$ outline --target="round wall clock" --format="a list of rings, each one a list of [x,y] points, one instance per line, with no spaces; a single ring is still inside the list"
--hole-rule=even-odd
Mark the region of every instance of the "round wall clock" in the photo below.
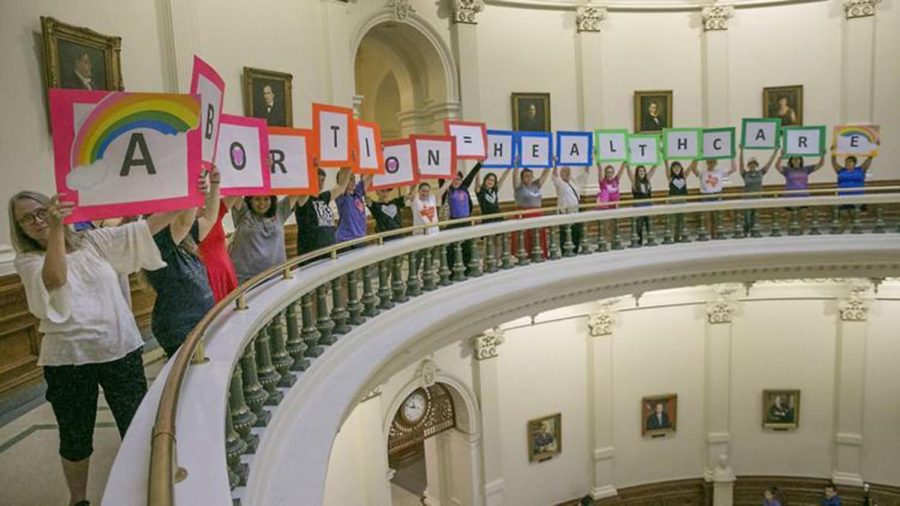
[[[422,420],[427,411],[428,401],[423,390],[416,390],[404,401],[400,411],[402,417],[404,421],[410,424],[416,424]]]

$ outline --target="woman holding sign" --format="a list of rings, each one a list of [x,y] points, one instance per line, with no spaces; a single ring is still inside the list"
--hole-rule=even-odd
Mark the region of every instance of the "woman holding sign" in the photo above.
[[[545,169],[541,176],[536,179],[532,170],[527,168],[523,169],[514,167],[513,174],[514,195],[517,209],[528,211],[521,214],[521,218],[538,217],[542,216],[542,187],[551,172]],[[546,230],[540,230],[540,240],[543,256],[547,257],[547,239]],[[530,252],[533,244],[533,233],[525,235],[525,250]],[[517,248],[517,236],[513,235],[512,248],[514,252]]]
[[[626,166],[627,162],[622,162],[617,172],[612,165],[608,165],[603,169],[598,161],[597,167],[600,172],[598,182],[599,190],[597,194],[597,209],[614,209],[620,200],[620,180]]]
[[[809,195],[808,188],[808,180],[810,175],[824,166],[824,152],[821,156],[816,165],[803,166],[803,157],[797,156],[791,156],[788,160],[787,167],[783,166],[783,151],[780,152],[776,162],[776,170],[784,176],[785,180],[785,190],[792,192],[786,197],[804,197]]]
[[[286,261],[284,234],[284,223],[290,216],[299,197],[293,196],[278,199],[274,196],[263,196],[231,197],[226,199],[226,203],[232,210],[235,227],[230,253],[240,283],[270,268]]]
[[[832,144],[831,151],[831,165],[837,176],[837,187],[843,190],[838,192],[839,195],[857,195],[863,193],[862,189],[865,185],[866,174],[870,167],[873,157],[871,153],[861,165],[857,165],[858,161],[855,155],[846,155],[843,166],[839,164],[835,153],[837,147]]]
[[[697,160],[692,161],[686,171],[683,166],[679,161],[675,161],[670,164],[668,160],[664,160],[668,182],[668,197],[675,197],[674,201],[670,200],[669,203],[677,204],[686,202],[685,198],[688,194],[687,181],[687,175],[692,173],[697,174]],[[684,231],[684,216],[678,213],[675,217],[675,222],[674,239],[678,242],[687,242],[687,237]]]
[[[476,175],[475,186],[475,192],[479,204],[480,214],[484,215],[499,214],[501,210],[499,202],[499,189],[504,183],[510,172],[507,169],[498,180],[497,176],[493,173],[489,173],[485,175],[482,182],[480,175]],[[503,218],[492,218],[488,219],[484,219],[481,223],[487,223],[503,221]]]
[[[143,339],[120,287],[118,275],[165,267],[152,236],[167,227],[179,213],[163,213],[121,226],[76,233],[63,222],[73,212],[74,204],[28,191],[15,194],[9,202],[11,240],[16,251],[15,268],[25,289],[29,311],[39,319],[43,335],[38,365],[42,366],[47,386],[46,398],[50,402],[59,427],[59,452],[72,504],[86,504],[86,490],[97,408],[98,391],[101,385],[121,437],[125,433],[147,389],[142,360]]]
[[[642,203],[641,201],[652,199],[652,193],[651,180],[656,170],[656,165],[652,166],[649,170],[643,165],[639,165],[635,168],[634,175],[628,167],[627,173],[632,184],[632,195],[635,207],[639,207],[650,206],[650,203]],[[647,216],[641,216],[636,218],[636,224],[639,244],[643,244],[645,235],[649,236],[650,226],[650,218]]]

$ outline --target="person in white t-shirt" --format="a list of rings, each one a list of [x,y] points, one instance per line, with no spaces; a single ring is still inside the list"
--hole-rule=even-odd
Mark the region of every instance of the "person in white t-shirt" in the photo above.
[[[431,191],[431,184],[427,182],[420,183],[416,192],[410,192],[408,195],[409,203],[412,213],[414,226],[433,225],[422,228],[418,228],[412,233],[415,235],[430,235],[438,233],[439,211],[437,204],[450,186],[451,180],[447,180],[439,189],[435,196]]]
[[[582,189],[587,180],[590,170],[590,166],[586,167],[576,177],[572,179],[571,168],[567,166],[559,167],[554,166],[552,173],[552,180],[556,190],[557,200],[557,213],[562,214],[575,213],[579,211],[581,194]],[[583,234],[583,223],[576,223],[571,226],[571,239],[575,247],[574,253],[579,252]],[[561,243],[565,240],[565,227],[559,227],[559,239]]]
[[[704,200],[719,200],[722,192],[725,178],[734,173],[737,169],[734,159],[731,160],[730,169],[726,170],[718,166],[718,160],[712,159],[705,160],[706,168],[698,173],[696,169],[694,170],[700,181],[700,193],[704,196]]]

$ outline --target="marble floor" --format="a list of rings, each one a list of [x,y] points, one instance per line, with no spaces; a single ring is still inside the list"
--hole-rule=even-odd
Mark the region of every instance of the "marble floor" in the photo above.
[[[393,484],[391,485],[392,501],[392,506],[421,506],[421,502],[420,498],[399,486]]]
[[[50,404],[44,402],[0,428],[0,506],[63,506],[68,504],[68,495],[58,455],[58,439],[56,422]],[[119,436],[110,410],[101,394],[98,404],[97,421],[94,436],[94,453],[92,457],[88,489],[88,499],[95,505],[99,505],[109,472],[120,443]],[[151,354],[145,354],[145,372],[149,381],[153,380],[164,363],[160,354]]]

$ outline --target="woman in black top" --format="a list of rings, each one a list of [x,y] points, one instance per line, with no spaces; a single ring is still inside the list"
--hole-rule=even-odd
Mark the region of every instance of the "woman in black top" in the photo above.
[[[669,203],[684,203],[683,197],[688,196],[687,181],[687,176],[691,173],[695,173],[697,162],[695,159],[686,171],[680,161],[675,161],[670,164],[668,160],[665,159],[666,173],[669,184],[668,196],[677,198],[669,201]],[[684,231],[684,219],[683,215],[679,214],[675,216],[675,222],[674,239],[679,242],[683,242],[686,238]]]
[[[298,228],[297,243],[298,256],[300,255],[333,245],[335,241],[335,232],[336,228],[334,212],[331,207],[331,201],[338,196],[344,194],[351,179],[351,173],[349,169],[341,169],[337,175],[336,184],[331,188],[316,195],[299,197],[294,213]],[[325,187],[326,172],[319,167],[318,172],[318,182],[320,190]],[[318,167],[318,160],[313,162]]]
[[[381,233],[402,228],[402,222],[401,211],[406,205],[407,198],[402,195],[402,188],[398,188],[398,197],[391,199],[389,197],[391,189],[379,189],[375,191],[378,201],[367,197],[367,205],[375,222],[375,229],[377,233]],[[389,240],[401,237],[400,235],[395,235],[384,239]],[[408,192],[413,191],[410,185]]]
[[[638,165],[633,174],[630,168],[627,168],[627,173],[632,183],[632,196],[634,201],[649,200],[652,196],[651,179],[656,170],[655,165],[648,170],[644,165]],[[643,244],[645,235],[645,230],[649,236],[650,219],[646,216],[636,217],[636,224],[639,243]],[[650,203],[646,203],[636,202],[633,206],[638,207],[650,206]]]
[[[480,214],[484,215],[497,214],[501,212],[499,201],[499,189],[503,184],[511,171],[505,170],[499,180],[494,173],[486,174],[482,182],[480,175],[476,177],[475,184],[475,192],[479,204]],[[488,223],[492,222],[503,221],[503,217],[497,218],[484,219],[481,223]]]

